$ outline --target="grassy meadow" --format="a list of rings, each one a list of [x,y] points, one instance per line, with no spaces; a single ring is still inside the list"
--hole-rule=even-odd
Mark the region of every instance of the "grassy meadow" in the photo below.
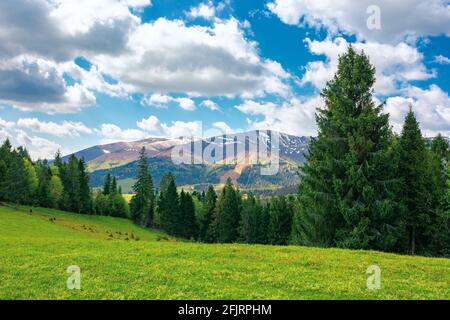
[[[70,214],[55,210],[33,208],[31,215],[28,207],[22,207],[18,210],[8,206],[0,206],[0,299],[450,299],[450,259],[414,257],[367,251],[356,251],[336,249],[230,244],[202,244],[178,241],[161,233],[136,226],[126,219]],[[367,267],[374,264],[381,267],[381,290],[370,290],[366,288]],[[81,268],[81,290],[70,290],[66,288],[67,275],[66,268],[74,264]]]

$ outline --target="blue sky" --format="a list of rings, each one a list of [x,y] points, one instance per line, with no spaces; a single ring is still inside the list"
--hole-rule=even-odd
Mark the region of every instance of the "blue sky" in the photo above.
[[[336,69],[338,56],[351,44],[359,51],[364,49],[377,69],[377,82],[374,88],[374,98],[380,102],[386,101],[385,112],[389,112],[392,127],[398,132],[409,104],[413,106],[425,135],[432,136],[440,132],[450,136],[450,37],[450,7],[445,0],[403,0],[394,4],[386,0],[339,1],[285,0],[246,1],[226,0],[215,1],[133,0],[59,0],[13,1],[8,0],[0,2],[0,140],[9,137],[15,145],[26,145],[34,158],[49,157],[58,149],[68,153],[97,144],[140,139],[151,136],[212,135],[230,131],[270,129],[298,135],[315,135],[314,115],[316,108],[324,105],[318,94]]]

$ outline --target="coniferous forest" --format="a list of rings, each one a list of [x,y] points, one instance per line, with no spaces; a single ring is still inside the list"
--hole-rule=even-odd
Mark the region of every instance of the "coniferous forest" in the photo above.
[[[365,249],[416,255],[437,256],[450,256],[450,219],[449,144],[441,135],[431,139],[424,139],[412,107],[406,117],[401,133],[395,134],[389,124],[389,115],[383,112],[384,105],[375,103],[373,97],[375,70],[365,53],[359,54],[351,47],[340,58],[337,72],[321,93],[326,106],[315,114],[319,133],[311,142],[305,165],[299,168],[300,182],[297,194],[274,197],[257,197],[248,192],[241,192],[229,179],[222,190],[216,191],[211,185],[206,192],[186,192],[178,188],[174,174],[165,174],[156,190],[145,149],[141,150],[133,197],[129,203],[125,200],[114,176],[108,174],[101,189],[92,190],[89,185],[89,175],[84,159],[78,159],[73,155],[65,162],[58,153],[52,161],[43,160],[33,161],[25,148],[13,148],[7,139],[0,147],[0,201],[18,206],[25,205],[60,209],[81,214],[103,215],[126,218],[143,227],[160,229],[178,238],[209,243],[245,243]]]

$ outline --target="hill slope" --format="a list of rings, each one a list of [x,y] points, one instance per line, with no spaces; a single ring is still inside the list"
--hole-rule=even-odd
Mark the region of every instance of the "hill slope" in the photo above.
[[[35,209],[31,215],[27,213],[27,209],[17,210],[7,207],[0,207],[0,299],[212,299],[216,298],[231,299],[398,299],[424,298],[448,299],[450,295],[450,260],[418,257],[411,257],[364,251],[252,245],[213,245],[181,242],[166,238],[161,233],[140,228],[123,219],[70,214],[48,209]],[[366,268],[373,264],[380,265],[382,272],[382,289],[373,291],[366,289]],[[67,266],[78,265],[81,269],[81,290],[66,290]],[[140,237],[139,241],[131,240],[131,234]]]

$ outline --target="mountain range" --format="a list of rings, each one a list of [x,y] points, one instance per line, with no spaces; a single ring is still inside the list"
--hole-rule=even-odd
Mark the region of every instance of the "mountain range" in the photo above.
[[[101,186],[107,173],[115,176],[124,193],[132,193],[131,187],[136,176],[137,162],[140,150],[144,147],[149,160],[149,168],[157,188],[164,173],[171,172],[175,174],[178,185],[186,189],[202,191],[212,184],[219,188],[230,177],[242,190],[251,189],[253,193],[271,194],[292,192],[296,190],[298,183],[298,168],[304,161],[307,153],[310,137],[300,137],[273,131],[260,131],[256,130],[240,133],[226,134],[208,138],[152,138],[131,142],[119,142],[95,146],[76,152],[75,156],[85,159],[90,173],[91,186],[95,188]],[[267,175],[262,174],[263,170],[275,164],[275,171]],[[67,155],[62,160],[66,160],[71,155]]]

